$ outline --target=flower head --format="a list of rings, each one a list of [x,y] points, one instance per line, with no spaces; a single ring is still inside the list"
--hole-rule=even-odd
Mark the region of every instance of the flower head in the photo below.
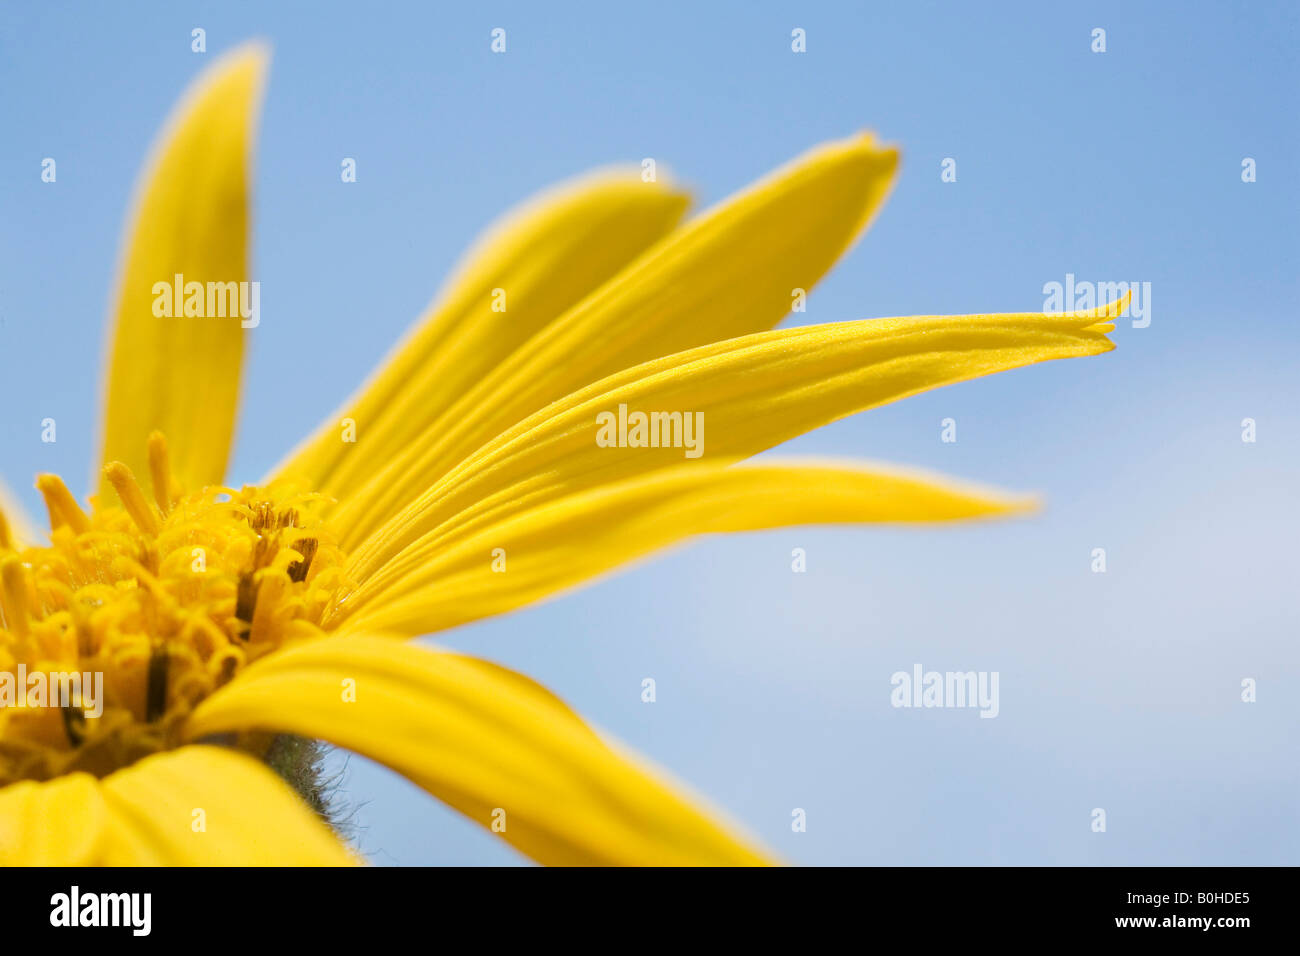
[[[244,349],[261,319],[248,275],[249,153],[266,52],[248,45],[213,66],[178,110],[146,174],[127,242],[112,323],[101,454],[88,509],[53,474],[38,477],[52,529],[43,541],[10,505],[0,518],[0,860],[11,863],[348,863],[354,857],[267,762],[285,735],[328,741],[390,766],[537,860],[550,863],[759,863],[770,856],[679,786],[603,737],[539,684],[484,659],[406,643],[407,639],[526,606],[694,535],[813,523],[931,522],[1017,514],[1033,502],[913,472],[875,465],[743,460],[827,422],[931,388],[1048,359],[1101,354],[1121,303],[1089,313],[904,317],[773,330],[862,231],[890,191],[898,153],[865,135],[819,147],[721,205],[682,224],[688,198],[673,185],[605,169],[543,194],[490,232],[375,377],[258,484],[225,485]]]

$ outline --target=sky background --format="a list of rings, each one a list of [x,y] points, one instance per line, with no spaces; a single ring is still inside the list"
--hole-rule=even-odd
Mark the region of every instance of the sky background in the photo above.
[[[868,128],[904,150],[899,183],[871,230],[811,296],[800,323],[912,314],[1039,310],[1048,281],[1150,281],[1150,327],[1120,323],[1109,355],[1041,365],[928,393],[836,423],[779,450],[913,464],[1047,498],[1043,514],[1015,522],[902,530],[799,528],[696,542],[575,594],[449,634],[444,641],[536,676],[599,726],[674,772],[792,862],[804,864],[1291,864],[1300,863],[1300,718],[1296,543],[1300,520],[1296,66],[1300,16],[1294,3],[661,3],[657,4],[223,3],[4,4],[0,29],[0,473],[40,515],[33,474],[55,470],[84,492],[95,435],[106,309],[132,187],[151,140],[181,91],[216,54],[254,36],[274,46],[256,167],[254,277],[262,282],[262,323],[253,335],[232,481],[255,481],[355,386],[429,301],[458,255],[486,223],[539,188],[594,166],[656,156],[708,206],[814,144]],[[360,845],[376,864],[504,864],[522,860],[509,847],[384,769],[351,756],[340,797],[354,809]],[[1000,672],[1000,715],[890,707],[891,673],[924,669]],[[507,54],[488,51],[492,27],[507,29]],[[357,184],[340,183],[341,158],[357,158]],[[58,420],[58,443],[40,443],[42,418]],[[190,52],[191,28],[207,30],[207,54]],[[40,182],[42,158],[57,159],[57,184]],[[807,53],[790,52],[792,28],[807,31]],[[793,547],[806,549],[808,572],[791,573]],[[657,702],[641,703],[642,678],[657,680]],[[957,160],[957,182],[940,182],[943,158]],[[1245,677],[1258,681],[1257,703],[1240,701]],[[957,420],[957,443],[940,442],[945,417]],[[1107,573],[1090,571],[1095,547],[1107,549]],[[1241,182],[1242,158],[1257,161],[1257,182]],[[792,809],[807,811],[807,833],[791,832]],[[1092,809],[1106,809],[1107,832],[1091,832]],[[1095,27],[1106,29],[1107,52],[1090,52]],[[1245,417],[1257,421],[1257,442],[1241,441]]]

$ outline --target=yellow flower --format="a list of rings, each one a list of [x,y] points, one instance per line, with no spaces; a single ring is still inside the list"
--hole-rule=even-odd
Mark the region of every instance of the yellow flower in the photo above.
[[[859,234],[890,190],[898,155],[866,135],[822,146],[684,225],[686,195],[626,170],[598,172],[543,195],[489,233],[376,376],[258,486],[224,487],[246,337],[259,320],[248,286],[248,157],[267,54],[247,45],[216,64],[177,111],[143,181],[116,297],[96,492],[87,513],[57,476],[39,476],[52,531],[41,543],[11,507],[0,523],[0,862],[11,864],[344,864],[356,858],[265,760],[272,740],[320,739],[388,765],[541,863],[750,864],[770,855],[662,774],[601,736],[547,690],[498,664],[402,641],[517,608],[567,589],[692,535],[814,523],[941,521],[1017,513],[1028,501],[880,466],[740,461],[821,424],[934,387],[1044,360],[1105,353],[1116,307],[1086,313],[923,316],[774,330],[798,292],[811,288]],[[313,393],[323,385],[287,354],[283,371]],[[660,442],[637,433],[636,416],[657,412]],[[695,422],[694,446],[684,448],[680,431]]]

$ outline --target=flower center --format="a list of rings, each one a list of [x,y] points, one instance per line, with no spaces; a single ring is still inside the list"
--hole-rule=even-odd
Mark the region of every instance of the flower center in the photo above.
[[[197,703],[230,680],[242,667],[288,642],[322,636],[320,621],[342,586],[343,555],[320,518],[327,499],[287,482],[238,489],[211,487],[186,494],[169,474],[165,441],[156,433],[149,442],[154,496],[150,501],[126,466],[113,462],[104,471],[121,504],[99,501],[88,516],[56,475],[42,475],[36,483],[45,498],[52,529],[49,546],[15,548],[0,524],[0,787],[21,779],[42,780],[78,770],[102,776],[154,752],[179,746],[182,722]],[[240,741],[255,750],[258,740]]]

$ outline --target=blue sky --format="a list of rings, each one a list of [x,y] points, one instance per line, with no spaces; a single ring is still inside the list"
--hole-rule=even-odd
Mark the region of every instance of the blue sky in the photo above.
[[[1151,325],[1117,328],[1115,353],[1038,366],[929,393],[831,425],[780,450],[908,463],[1047,497],[1046,512],[1023,522],[919,530],[795,529],[701,541],[552,603],[455,632],[446,642],[530,672],[600,726],[672,770],[794,862],[812,864],[1294,864],[1300,856],[1295,538],[1300,531],[1297,241],[1296,7],[1290,3],[890,4],[374,4],[8,4],[0,16],[0,70],[6,145],[0,160],[0,471],[37,512],[33,473],[52,470],[84,483],[95,435],[104,317],[132,186],[151,139],[181,90],[216,53],[256,36],[275,50],[257,157],[254,258],[264,317],[253,337],[233,476],[253,482],[357,384],[422,308],[480,227],[537,189],[591,167],[653,155],[693,188],[702,208],[818,142],[868,128],[904,150],[899,185],[871,230],[812,296],[800,323],[911,314],[1041,309],[1044,283],[1066,279],[1151,282]],[[514,863],[515,853],[387,771],[352,757],[342,798],[355,804],[362,846],[376,863]],[[1001,714],[891,708],[889,675],[919,663],[927,669],[1000,672]],[[339,183],[341,158],[357,158],[358,183]],[[43,417],[58,419],[58,443],[39,442]],[[489,52],[491,28],[507,29],[507,53]],[[207,30],[208,54],[190,52],[191,28]],[[58,183],[40,182],[42,158],[57,158]],[[807,550],[808,573],[790,573],[793,547]],[[958,442],[939,441],[944,417],[957,419]],[[1258,680],[1257,703],[1239,700],[1244,677]],[[658,701],[641,703],[642,678],[656,678]],[[790,52],[792,28],[807,31],[807,53]],[[1107,549],[1107,573],[1089,570],[1095,547]],[[807,833],[790,831],[794,807],[807,810]],[[1094,807],[1107,809],[1107,832],[1091,832]],[[957,182],[940,182],[940,163],[956,160]],[[1256,160],[1257,182],[1241,181],[1243,158]],[[1257,421],[1257,442],[1240,440],[1245,417]],[[1106,53],[1089,49],[1097,27],[1106,29]]]

